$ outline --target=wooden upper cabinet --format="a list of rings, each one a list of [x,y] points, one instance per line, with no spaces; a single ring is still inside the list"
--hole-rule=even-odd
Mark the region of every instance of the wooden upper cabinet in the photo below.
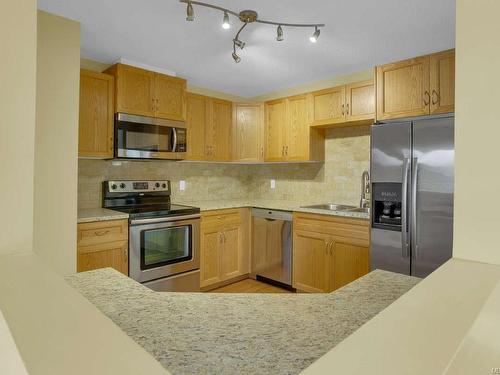
[[[231,135],[232,137],[232,102],[216,99],[211,99],[210,114],[210,123],[206,137],[206,143],[210,148],[211,152],[209,156],[209,159],[217,161],[227,161],[231,160],[232,148]]]
[[[264,110],[262,104],[233,103],[233,160],[238,161],[264,161]]]
[[[307,106],[307,95],[301,95],[299,96],[291,97],[287,99],[287,118],[286,135],[285,156],[286,160],[296,161],[307,160],[309,157],[309,128]]]
[[[281,99],[268,102],[265,104],[266,120],[266,132],[265,139],[266,137],[265,160],[268,161],[282,161],[285,159],[286,127],[286,99]]]
[[[156,101],[156,106],[155,117],[173,120],[182,121],[186,120],[186,80],[161,74],[155,73],[156,91],[155,90]]]
[[[204,96],[188,93],[187,96],[187,160],[206,160],[205,136],[206,128],[209,115],[209,104],[207,98]]]
[[[346,103],[345,110],[346,122],[367,120],[374,120],[375,114],[375,89],[373,79],[349,84],[345,86]]]
[[[455,92],[455,50],[450,50],[430,55],[430,79],[431,99],[430,114],[454,112]]]
[[[318,91],[311,93],[311,100],[312,126],[317,126],[326,125],[345,122],[345,86],[341,86]]]
[[[155,113],[155,73],[150,71],[122,64],[115,64],[104,72],[115,76],[115,112],[154,117]]]
[[[79,157],[106,158],[113,158],[114,118],[113,116],[114,112],[113,104],[114,92],[114,77],[106,74],[98,73],[85,70],[81,70],[80,75],[80,97],[79,120]]]
[[[123,64],[115,64],[104,72],[114,76],[116,81],[115,94],[115,111],[123,113],[183,121],[186,116],[186,81],[182,79]]]

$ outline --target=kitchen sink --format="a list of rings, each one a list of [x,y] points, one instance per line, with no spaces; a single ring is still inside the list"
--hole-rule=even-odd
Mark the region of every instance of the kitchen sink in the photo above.
[[[319,204],[317,205],[305,206],[301,208],[314,209],[318,209],[332,211],[349,211],[357,208],[355,206],[336,204]]]

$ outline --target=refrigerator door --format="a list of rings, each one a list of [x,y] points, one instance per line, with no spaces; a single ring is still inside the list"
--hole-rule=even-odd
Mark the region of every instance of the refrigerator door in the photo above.
[[[413,208],[411,214],[411,222],[412,276],[425,277],[445,262],[452,257],[453,235],[453,204],[454,182],[454,117],[448,117],[414,121],[413,130],[413,150],[412,173],[411,204]]]
[[[400,183],[402,188],[409,179],[409,173],[405,173],[405,168],[411,157],[411,122],[379,124],[372,126],[371,151],[371,170],[372,184],[383,183]],[[408,254],[408,249],[402,248],[408,228],[404,225],[407,221],[403,211],[403,231],[398,231],[374,228],[371,229],[371,244],[370,257],[372,270],[379,269],[410,275],[410,258]],[[401,197],[408,196],[402,192]],[[402,209],[406,206],[402,204]],[[374,211],[372,208],[372,216]]]

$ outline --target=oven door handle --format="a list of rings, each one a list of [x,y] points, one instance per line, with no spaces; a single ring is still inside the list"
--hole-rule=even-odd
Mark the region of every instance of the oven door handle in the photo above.
[[[195,219],[200,219],[202,215],[198,214],[194,214],[192,215],[177,216],[171,217],[150,218],[148,219],[134,219],[130,220],[130,225],[140,225],[158,223],[178,222]]]

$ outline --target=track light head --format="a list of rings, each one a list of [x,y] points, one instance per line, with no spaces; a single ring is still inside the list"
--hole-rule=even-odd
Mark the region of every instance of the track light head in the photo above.
[[[226,29],[230,29],[231,26],[229,22],[229,16],[227,12],[224,12],[223,22],[222,24],[222,28],[228,30]]]
[[[186,21],[194,21],[195,17],[194,16],[194,10],[191,1],[188,1],[187,6],[187,14]]]
[[[241,58],[235,53],[237,52],[233,52],[232,54],[233,60],[234,58],[235,63],[239,63],[241,60]]]
[[[243,49],[245,47],[246,43],[238,39],[234,39],[233,41],[235,45],[239,47],[241,49]]]
[[[315,31],[311,37],[310,36],[310,41],[313,43],[317,43],[317,41],[320,35],[320,29],[317,27],[315,27]]]
[[[277,35],[276,40],[279,41],[283,41],[284,39],[282,26],[280,24],[277,29]]]

